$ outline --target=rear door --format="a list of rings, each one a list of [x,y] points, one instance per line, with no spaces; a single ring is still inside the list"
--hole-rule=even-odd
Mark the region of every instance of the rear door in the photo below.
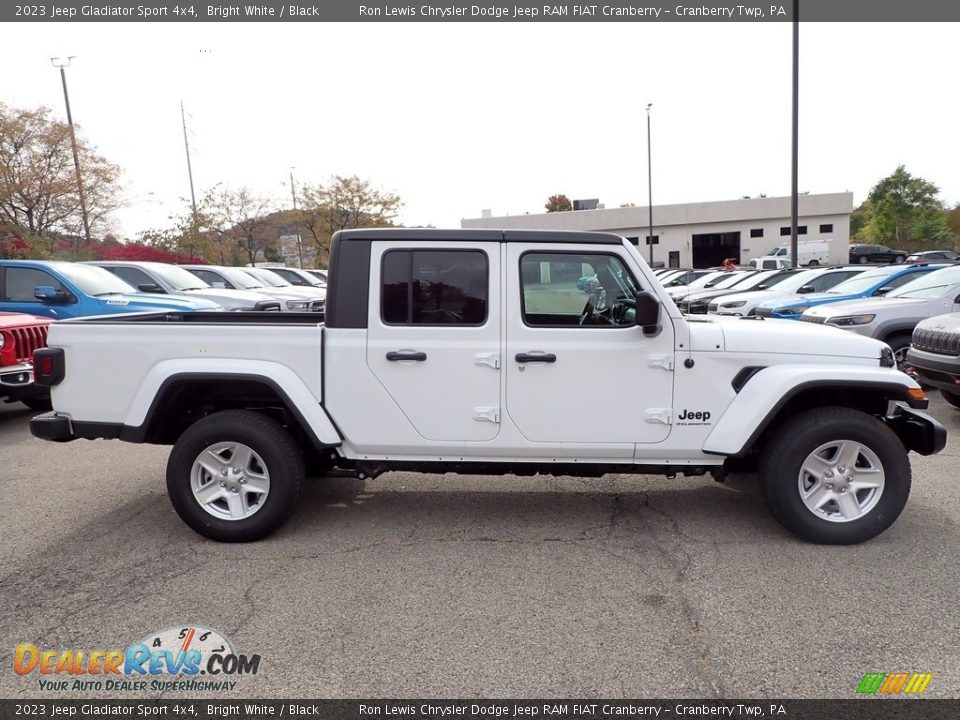
[[[376,241],[371,244],[370,277],[372,291],[368,319],[367,366],[419,434],[429,441],[489,441],[498,435],[500,426],[501,350],[501,317],[499,244],[487,242],[413,242],[408,245]]]

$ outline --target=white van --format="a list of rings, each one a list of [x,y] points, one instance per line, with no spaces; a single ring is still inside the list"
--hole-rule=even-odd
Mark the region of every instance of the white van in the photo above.
[[[830,264],[830,239],[819,240],[813,239],[808,240],[804,239],[798,239],[798,264],[805,266],[814,266]],[[776,248],[766,257],[790,257],[790,247],[789,245]]]

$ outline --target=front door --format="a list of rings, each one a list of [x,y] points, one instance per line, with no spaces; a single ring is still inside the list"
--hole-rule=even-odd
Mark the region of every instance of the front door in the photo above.
[[[657,443],[666,439],[670,431],[670,411],[673,392],[673,326],[662,312],[660,332],[652,337],[634,323],[634,295],[641,286],[636,264],[623,247],[614,245],[594,251],[568,251],[561,245],[510,243],[506,252],[507,339],[505,356],[506,412],[525,438],[537,442],[559,442],[577,445],[600,443]]]
[[[380,301],[371,303],[368,319],[367,363],[369,368],[418,433],[431,441],[480,442],[494,439],[500,430],[501,346],[500,257],[498,244],[461,242],[416,242],[406,249],[394,243],[374,242],[371,248],[371,297]]]

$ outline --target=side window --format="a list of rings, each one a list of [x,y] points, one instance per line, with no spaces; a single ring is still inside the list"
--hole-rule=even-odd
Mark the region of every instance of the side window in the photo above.
[[[23,302],[39,302],[34,295],[35,286],[52,286],[58,290],[64,290],[62,284],[46,271],[30,268],[7,267],[6,272],[6,299],[10,301]]]
[[[619,327],[634,325],[636,296],[639,287],[619,257],[613,255],[597,254],[527,252],[520,259],[523,322],[532,327]]]
[[[149,285],[156,284],[147,274],[137,268],[127,267],[121,267],[115,266],[107,268],[120,278],[139,290],[139,285],[144,284]]]
[[[445,325],[476,326],[483,325],[487,318],[489,275],[488,258],[484,252],[477,250],[408,250],[389,250],[383,255],[381,281],[381,316],[384,323],[394,325]]]

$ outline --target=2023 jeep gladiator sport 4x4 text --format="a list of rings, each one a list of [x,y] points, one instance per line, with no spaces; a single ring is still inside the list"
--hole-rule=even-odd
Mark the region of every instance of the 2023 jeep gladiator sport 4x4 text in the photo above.
[[[32,419],[32,433],[47,440],[106,438],[174,445],[167,466],[168,493],[178,514],[197,533],[222,541],[255,541],[281,526],[293,514],[304,477],[330,471],[368,479],[389,470],[598,476],[610,472],[724,476],[733,465],[757,462],[764,495],[775,518],[806,541],[843,544],[865,541],[891,525],[904,507],[912,482],[907,452],[936,453],[945,445],[945,429],[920,411],[927,401],[918,383],[896,369],[886,344],[830,327],[750,318],[684,318],[633,246],[619,236],[602,233],[393,229],[341,231],[332,240],[325,325],[307,314],[223,313],[157,313],[59,322],[50,329],[49,348],[37,352],[38,381],[51,387],[54,412]]]

